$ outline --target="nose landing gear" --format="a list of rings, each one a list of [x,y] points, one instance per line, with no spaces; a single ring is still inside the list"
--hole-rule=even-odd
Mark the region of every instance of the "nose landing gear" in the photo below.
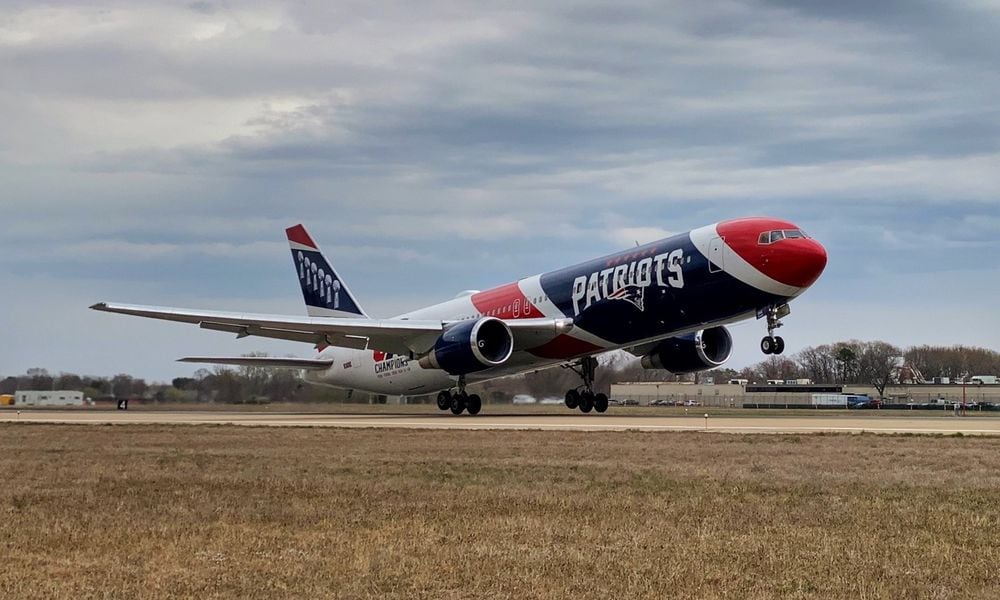
[[[593,383],[598,363],[595,357],[585,357],[576,364],[565,365],[580,376],[583,381],[583,392],[576,388],[571,389],[565,393],[565,405],[572,410],[578,408],[584,413],[588,413],[594,410],[599,413],[603,413],[608,409],[609,401],[607,395],[593,392]]]
[[[761,340],[760,347],[762,352],[766,355],[778,355],[782,354],[785,348],[785,343],[782,337],[778,336],[774,336],[774,331],[778,328],[782,326],[781,319],[790,313],[790,307],[786,304],[778,306],[771,306],[764,310],[762,316],[766,317],[768,335]]]

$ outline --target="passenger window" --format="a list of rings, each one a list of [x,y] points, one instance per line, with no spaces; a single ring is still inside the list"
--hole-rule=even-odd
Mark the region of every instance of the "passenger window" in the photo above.
[[[774,243],[785,238],[782,231],[778,230],[779,231],[772,231],[770,234],[770,243]]]

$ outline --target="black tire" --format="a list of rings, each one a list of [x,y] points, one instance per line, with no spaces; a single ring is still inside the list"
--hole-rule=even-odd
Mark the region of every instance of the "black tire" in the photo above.
[[[594,409],[599,413],[603,413],[607,411],[609,404],[608,396],[602,393],[599,393],[594,396]]]
[[[580,410],[584,413],[590,413],[594,406],[594,397],[592,393],[588,392],[584,392],[581,396],[579,406]]]
[[[437,396],[437,405],[439,409],[443,411],[449,409],[451,405],[452,399],[451,395],[449,391],[441,391]]]
[[[577,408],[580,404],[581,396],[579,392],[574,389],[570,389],[572,390],[567,391],[565,397],[565,404],[568,408],[572,410]]]
[[[779,336],[774,338],[774,343],[773,354],[778,355],[782,354],[785,348],[785,344],[783,338]]]
[[[455,394],[452,398],[450,409],[453,415],[459,415],[466,409],[465,396],[464,394]]]
[[[479,395],[475,394],[470,394],[468,398],[466,405],[467,412],[471,415],[476,415],[480,412],[482,405],[481,399]]]
[[[765,355],[769,355],[773,353],[775,341],[772,337],[769,336],[762,339],[760,345],[761,350]]]

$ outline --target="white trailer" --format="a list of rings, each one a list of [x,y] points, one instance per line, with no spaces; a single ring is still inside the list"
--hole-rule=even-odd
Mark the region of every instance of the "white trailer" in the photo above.
[[[84,403],[84,398],[82,392],[60,390],[62,391],[19,391],[15,393],[15,406],[82,406]]]
[[[812,394],[811,398],[813,406],[834,406],[847,407],[848,403],[848,396],[843,394],[830,393],[826,394],[818,393],[816,394]]]

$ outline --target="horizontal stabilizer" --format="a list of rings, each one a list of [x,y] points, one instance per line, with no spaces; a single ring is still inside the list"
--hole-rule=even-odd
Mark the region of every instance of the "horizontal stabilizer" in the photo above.
[[[257,367],[314,370],[325,370],[333,364],[333,359],[315,359],[268,357],[186,357],[178,360],[178,362],[209,364],[218,364]]]

